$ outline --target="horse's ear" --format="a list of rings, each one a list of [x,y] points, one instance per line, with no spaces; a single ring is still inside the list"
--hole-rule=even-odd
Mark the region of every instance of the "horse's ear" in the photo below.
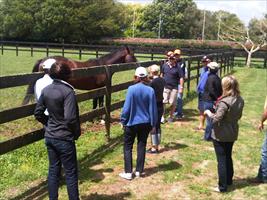
[[[131,51],[127,45],[125,45],[125,48],[127,52],[127,54],[131,54]]]

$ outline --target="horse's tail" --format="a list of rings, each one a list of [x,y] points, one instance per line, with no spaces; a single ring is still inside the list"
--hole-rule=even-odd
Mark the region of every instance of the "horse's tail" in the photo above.
[[[38,79],[34,80],[29,84],[29,85],[27,89],[27,91],[22,103],[22,105],[24,105],[28,104],[33,97],[34,91],[34,86],[37,80]],[[38,59],[34,66],[32,72],[38,72],[39,70],[39,64],[41,63],[42,59],[39,60]]]

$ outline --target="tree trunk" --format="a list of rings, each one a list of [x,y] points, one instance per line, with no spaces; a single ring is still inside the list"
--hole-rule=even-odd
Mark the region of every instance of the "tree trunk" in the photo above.
[[[251,63],[251,60],[252,52],[250,51],[247,56],[246,67],[250,67]]]

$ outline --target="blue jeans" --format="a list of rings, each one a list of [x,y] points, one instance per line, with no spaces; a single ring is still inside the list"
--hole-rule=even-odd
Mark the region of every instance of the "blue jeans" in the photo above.
[[[258,173],[258,179],[259,179],[264,182],[267,182],[267,130],[266,133],[264,141],[262,147],[262,151],[261,162],[260,167]]]
[[[232,153],[232,149],[234,142],[221,142],[214,140],[213,139],[213,143],[216,155],[217,161],[217,166],[219,181],[218,180],[219,189],[222,193],[223,192],[227,191],[227,187],[228,185],[232,185],[233,179],[234,170],[233,168]]]
[[[125,172],[128,173],[132,173],[132,150],[135,139],[136,136],[137,138],[137,152],[136,171],[137,171],[141,173],[144,171],[145,155],[146,151],[147,138],[151,129],[151,125],[149,124],[138,124],[131,126],[127,127],[127,125],[124,129],[124,164]]]
[[[206,120],[206,125],[204,137],[204,140],[209,141],[211,141],[212,140],[211,136],[212,132],[212,127],[213,129],[211,118],[210,119],[207,115]],[[207,110],[211,110],[209,111],[214,112],[214,107],[213,109],[214,102],[212,101],[204,101],[204,111]]]
[[[178,85],[178,89],[177,100],[175,114],[177,117],[181,117],[183,114],[183,93],[179,93],[180,85]]]
[[[49,194],[49,200],[57,200],[58,196],[59,180],[61,172],[61,166],[62,164],[65,172],[66,183],[67,185],[68,196],[70,200],[79,200],[78,181],[78,175],[77,162],[75,142],[73,141],[66,141],[58,139],[48,138],[46,136],[45,141],[47,147],[49,162],[48,186]]]

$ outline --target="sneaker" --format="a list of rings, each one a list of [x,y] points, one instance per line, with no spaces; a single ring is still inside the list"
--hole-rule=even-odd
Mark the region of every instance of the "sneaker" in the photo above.
[[[137,171],[135,173],[135,177],[138,178],[145,176],[145,173],[143,172],[141,173]]]
[[[183,119],[184,117],[184,115],[182,114],[180,115],[176,115],[176,117],[179,121],[179,119]]]
[[[132,173],[127,173],[123,172],[119,174],[120,177],[128,180],[132,180]]]
[[[151,148],[146,151],[146,152],[150,154],[155,154],[159,153],[157,149],[153,150]]]
[[[161,118],[161,122],[162,124],[165,123],[165,119],[163,115]]]
[[[105,125],[105,120],[101,119],[100,123],[101,125]]]

